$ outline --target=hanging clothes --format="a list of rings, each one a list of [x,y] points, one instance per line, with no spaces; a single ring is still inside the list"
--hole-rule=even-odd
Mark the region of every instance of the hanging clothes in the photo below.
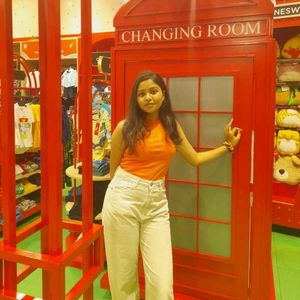
[[[32,127],[34,121],[34,117],[31,109],[29,105],[30,104],[25,104],[25,106],[21,106],[17,103],[14,104],[15,126],[15,147],[17,152],[19,151],[18,150],[22,152],[26,151],[28,148],[32,147],[33,143]]]
[[[40,142],[41,138],[40,129],[40,104],[35,104],[31,103],[30,106],[31,109],[33,114],[34,120],[32,131],[33,135],[33,143],[32,147],[35,148],[40,148]]]

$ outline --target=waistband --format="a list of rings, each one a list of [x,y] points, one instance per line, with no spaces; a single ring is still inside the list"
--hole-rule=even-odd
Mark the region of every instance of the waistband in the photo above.
[[[114,176],[116,176],[120,178],[127,179],[131,181],[133,181],[137,183],[141,183],[146,184],[152,186],[156,185],[163,186],[164,186],[165,182],[165,180],[164,178],[157,180],[147,180],[132,174],[126,171],[119,166],[117,168]]]

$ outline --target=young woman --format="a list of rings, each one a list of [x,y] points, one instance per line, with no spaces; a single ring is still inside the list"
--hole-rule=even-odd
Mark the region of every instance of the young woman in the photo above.
[[[113,300],[134,300],[139,299],[138,256],[140,250],[142,254],[146,285],[146,300],[166,300],[173,299],[173,266],[168,204],[165,192],[164,180],[170,161],[177,150],[189,164],[195,166],[216,158],[228,151],[232,151],[240,140],[241,130],[235,127],[231,129],[232,119],[225,128],[225,141],[220,147],[204,152],[196,152],[187,139],[180,125],[176,120],[172,110],[169,95],[163,79],[156,73],[149,71],[144,71],[138,75],[133,85],[127,118],[118,124],[112,136],[110,166],[111,174],[111,180],[105,197],[102,215],[103,220],[106,254],[110,287]]]

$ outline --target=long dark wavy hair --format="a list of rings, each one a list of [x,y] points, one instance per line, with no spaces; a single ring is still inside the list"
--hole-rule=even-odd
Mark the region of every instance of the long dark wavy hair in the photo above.
[[[137,94],[138,88],[141,82],[150,79],[160,87],[164,95],[164,100],[162,105],[159,111],[159,118],[166,132],[175,145],[180,144],[182,140],[179,135],[177,128],[174,112],[173,111],[171,105],[170,97],[163,79],[160,75],[152,71],[142,71],[137,77],[134,83],[132,88],[131,95],[127,117],[124,124],[123,131],[123,135],[126,149],[127,148],[130,153],[134,153],[135,145],[138,140],[143,140],[147,133],[147,129],[144,124],[146,119],[147,113],[141,110],[138,104],[137,98]]]

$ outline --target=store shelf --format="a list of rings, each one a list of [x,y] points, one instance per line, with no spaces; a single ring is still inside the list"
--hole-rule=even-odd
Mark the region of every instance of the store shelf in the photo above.
[[[279,109],[291,109],[300,110],[300,105],[276,105],[276,108]]]
[[[78,180],[82,180],[82,174],[79,174],[78,169],[78,167],[82,165],[81,161],[79,164],[78,162],[76,169],[73,165],[67,168],[65,172],[68,177]],[[108,173],[107,175],[103,176],[93,176],[93,181],[106,181],[110,180],[110,174]]]
[[[35,188],[30,190],[31,191],[28,191],[24,193],[20,194],[16,196],[16,199],[18,199],[25,196],[26,195],[30,194],[41,189],[41,186],[39,186]]]
[[[281,64],[287,63],[290,64],[296,64],[300,63],[300,58],[294,59],[289,58],[287,59],[277,59],[277,62]]]
[[[298,81],[277,81],[276,84],[278,86],[291,86],[295,87],[300,86],[300,82]]]
[[[35,174],[40,174],[41,172],[40,170],[36,170],[36,171],[30,173],[22,174],[16,176],[16,181],[22,179],[27,178]]]
[[[17,222],[18,223],[19,223],[32,216],[35,215],[35,214],[40,212],[41,208],[41,204],[40,203],[36,203],[38,204],[34,207],[26,211],[22,211],[22,219]],[[0,225],[0,232],[2,232],[2,225]]]
[[[22,220],[27,218],[39,212],[41,208],[41,204],[40,203],[36,203],[38,204],[34,207],[26,211],[22,211],[22,218],[23,216]]]
[[[283,127],[275,126],[275,130],[278,130],[276,131],[281,130],[292,130],[299,131],[300,133],[300,128],[290,127]]]

